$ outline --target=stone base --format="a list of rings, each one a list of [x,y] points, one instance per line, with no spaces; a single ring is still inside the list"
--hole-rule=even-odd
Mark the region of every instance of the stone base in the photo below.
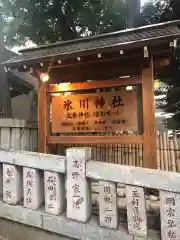
[[[74,239],[63,236],[58,235],[51,232],[49,232],[33,227],[32,227],[15,222],[7,220],[0,218],[0,240],[33,240],[50,240],[48,239],[55,240],[72,240]]]
[[[92,240],[120,240],[118,239],[127,240],[137,240],[135,236],[129,235],[126,228],[126,224],[121,224],[117,230],[109,229],[100,227],[99,224],[98,218],[93,217],[86,224],[75,221],[68,220],[64,214],[59,216],[51,215],[44,212],[44,209],[37,211],[25,208],[22,206],[14,206],[6,204],[0,201],[0,239],[13,240],[32,240],[30,239],[37,240],[51,239],[54,240],[69,240],[73,239],[86,240],[94,239]],[[148,233],[148,237],[142,238],[142,240],[160,240],[159,232],[150,230]],[[2,220],[7,218],[9,221]]]

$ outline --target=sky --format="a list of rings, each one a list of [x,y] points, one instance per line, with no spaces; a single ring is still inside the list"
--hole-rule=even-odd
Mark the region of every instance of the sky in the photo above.
[[[143,5],[147,0],[141,0],[141,4]]]

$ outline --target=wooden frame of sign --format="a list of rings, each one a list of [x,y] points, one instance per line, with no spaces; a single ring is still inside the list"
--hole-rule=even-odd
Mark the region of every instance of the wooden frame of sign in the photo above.
[[[88,82],[76,83],[70,83],[68,86],[68,92],[72,91],[89,89],[94,89],[112,87],[130,85],[137,85],[142,84],[142,91],[143,113],[143,120],[144,134],[137,136],[105,136],[107,137],[101,136],[49,136],[50,129],[50,125],[49,94],[59,92],[65,92],[65,90],[51,85],[49,87],[47,83],[42,83],[40,90],[38,94],[38,124],[39,122],[38,131],[38,152],[53,152],[49,148],[56,144],[143,144],[144,148],[144,167],[151,168],[156,168],[156,135],[154,113],[154,89],[153,66],[153,61],[148,59],[142,67],[142,77],[133,77],[125,79],[120,79],[101,81]]]

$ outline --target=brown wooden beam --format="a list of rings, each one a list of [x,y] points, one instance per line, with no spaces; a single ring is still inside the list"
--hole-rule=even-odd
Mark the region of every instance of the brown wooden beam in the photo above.
[[[93,63],[84,64],[78,63],[74,65],[70,66],[65,66],[51,69],[49,73],[50,79],[51,79],[51,83],[59,83],[65,81],[69,81],[71,82],[78,81],[78,82],[90,80],[100,80],[117,78],[117,77],[125,75],[130,75],[128,76],[136,75],[141,73],[141,66],[142,58],[138,58],[132,56],[131,59],[117,59],[110,61],[104,63],[103,59]]]
[[[133,58],[133,57],[130,59],[118,60],[114,61],[104,62],[100,60],[97,62],[93,64],[92,63],[84,65],[82,64],[76,64],[69,67],[65,66],[61,68],[55,68],[51,69],[50,73],[49,73],[51,81],[51,83],[70,82],[80,82],[90,80],[97,80],[114,79],[124,75],[125,76],[139,75],[141,72],[141,64],[143,59],[141,58]],[[154,68],[157,70],[168,64],[168,58],[158,58],[156,55],[156,60],[154,63]]]
[[[116,62],[121,61],[122,63],[122,64],[128,60],[138,58],[142,58],[143,54],[142,53],[144,52],[139,51],[134,53],[132,52],[130,56],[127,54],[120,55],[120,53],[118,52],[116,52],[110,55],[111,56],[106,56],[102,55],[101,58],[98,59],[97,55],[93,56],[93,58],[87,59],[82,58],[81,61],[77,61],[77,59],[71,62],[64,63],[64,62],[60,64],[54,64],[49,68],[53,69],[62,68],[72,67],[83,66],[83,67],[87,65],[105,64],[111,64],[112,62]]]
[[[127,69],[119,69],[121,70],[115,69],[111,69],[111,66],[110,69],[108,71],[98,72],[97,72],[95,68],[94,70],[90,69],[91,73],[79,70],[79,74],[78,71],[71,71],[71,69],[69,69],[69,73],[67,72],[61,72],[53,74],[50,74],[50,79],[51,79],[50,83],[52,84],[56,84],[64,82],[85,82],[89,80],[95,81],[98,80],[107,80],[119,78],[119,76],[125,76],[140,75],[141,71],[137,71],[137,68],[135,71],[131,71],[131,72]]]
[[[87,82],[77,83],[64,83],[56,85],[52,85],[48,86],[48,91],[49,93],[73,91],[79,90],[96,89],[104,88],[121,86],[130,85],[134,85],[141,84],[141,77],[139,76],[131,76],[133,77],[126,78],[102,81]]]
[[[149,59],[145,61],[144,62],[142,70],[142,90],[143,110],[143,115],[144,135],[144,167],[149,168],[156,168],[156,137],[155,116],[155,111],[154,90],[154,86],[153,65],[153,59]]]
[[[142,144],[143,142],[143,136],[48,136],[47,140],[48,144]]]
[[[38,94],[38,152],[44,153],[48,153],[47,138],[48,134],[49,134],[50,112],[49,105],[50,107],[49,100],[49,95],[47,91],[47,85],[46,83],[42,83],[40,86]]]

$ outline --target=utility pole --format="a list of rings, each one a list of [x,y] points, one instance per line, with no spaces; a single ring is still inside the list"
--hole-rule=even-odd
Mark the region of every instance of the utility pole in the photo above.
[[[140,9],[141,3],[140,5],[140,0],[126,0],[127,2],[127,8],[128,14],[127,27],[129,28],[133,28],[138,26],[139,25]]]

